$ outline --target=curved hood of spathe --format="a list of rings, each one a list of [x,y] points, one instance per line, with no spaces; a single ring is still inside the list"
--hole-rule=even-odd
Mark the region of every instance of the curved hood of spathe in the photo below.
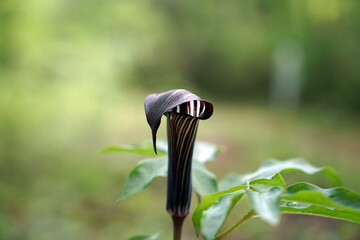
[[[161,122],[162,115],[168,112],[179,111],[196,118],[203,120],[205,120],[211,117],[213,113],[213,107],[212,103],[202,99],[190,91],[183,89],[175,89],[160,93],[154,93],[147,96],[144,104],[147,121],[150,126],[152,133],[155,154],[156,152],[156,134]]]

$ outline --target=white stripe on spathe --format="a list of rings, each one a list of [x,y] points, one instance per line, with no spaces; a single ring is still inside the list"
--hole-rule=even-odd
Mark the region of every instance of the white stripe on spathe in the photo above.
[[[204,114],[205,112],[206,106],[205,108],[206,104],[203,103],[201,107],[202,107],[201,113],[198,115],[200,116]]]
[[[203,102],[199,100],[193,100],[195,101],[190,101],[182,104],[178,106],[175,108],[174,109],[175,112],[189,115],[196,118],[200,117],[205,113],[206,109],[206,104]]]
[[[201,102],[200,101],[196,101],[196,117],[199,117],[200,109]]]
[[[196,116],[194,110],[194,101],[190,101],[190,115],[192,116]]]

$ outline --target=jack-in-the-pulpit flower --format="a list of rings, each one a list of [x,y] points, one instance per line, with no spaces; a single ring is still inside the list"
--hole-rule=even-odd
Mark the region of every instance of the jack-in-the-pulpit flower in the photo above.
[[[148,95],[145,100],[145,111],[147,120],[151,128],[153,141],[154,151],[157,152],[156,147],[156,134],[160,125],[162,114],[167,117],[168,158],[168,175],[167,198],[167,204],[166,209],[173,218],[175,230],[174,231],[174,239],[180,239],[181,231],[181,226],[183,221],[188,214],[190,206],[192,189],[191,182],[192,157],[199,119],[204,120],[210,118],[213,112],[213,104],[202,99],[190,91],[182,89],[176,89],[165,92]],[[176,231],[180,231],[180,233],[175,233]]]

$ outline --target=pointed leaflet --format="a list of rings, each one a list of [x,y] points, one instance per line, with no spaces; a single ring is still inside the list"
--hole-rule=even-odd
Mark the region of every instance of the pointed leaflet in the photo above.
[[[343,209],[355,210],[360,212],[360,194],[356,192],[346,188],[342,187],[337,187],[333,188],[325,189],[309,183],[301,182],[303,183],[297,183],[287,187],[282,195],[283,200],[293,201],[312,204],[321,205],[331,208],[341,207]]]
[[[282,192],[282,188],[276,186],[274,187],[266,187],[266,189],[262,191],[258,191],[250,189],[247,190],[247,194],[250,204],[255,211],[263,220],[272,225],[277,225],[280,220],[280,196]]]
[[[215,203],[225,195],[230,194],[235,196],[238,195],[243,195],[245,191],[246,187],[247,186],[237,186],[224,191],[223,191],[212,194],[205,195],[201,200],[193,214],[192,219],[195,230],[197,235],[199,235],[202,224],[203,213],[213,206]],[[218,228],[220,228],[225,220],[228,214],[231,210],[235,203],[236,202],[231,202],[234,204],[225,204],[226,206],[220,208],[228,209],[226,211],[226,216],[223,220],[223,218],[218,222],[214,222],[208,224],[210,225],[214,224],[213,227]]]
[[[314,215],[339,219],[360,223],[360,194],[352,190],[342,187],[337,187],[328,189],[324,189],[312,184],[306,183],[297,183],[286,188],[280,199],[287,201],[281,206],[281,211],[284,213],[293,213]]]
[[[104,153],[123,152],[134,153],[139,154],[154,155],[152,143],[148,142],[143,142],[145,143],[138,144],[134,144],[130,145],[126,144],[127,145],[122,145],[114,146],[116,145],[109,146],[105,148],[100,150],[99,153]],[[161,148],[157,149],[159,150],[159,154],[163,154],[167,153],[167,148],[165,152],[164,148],[159,147]]]
[[[239,200],[240,200],[245,193],[245,190],[235,192],[226,194],[223,196],[204,212],[201,221],[201,231],[202,235],[206,240],[210,240],[214,239],[224,224],[230,213]]]
[[[305,160],[301,158],[297,158],[281,161],[272,158],[266,160],[260,167],[259,169],[254,172],[244,175],[239,175],[234,173],[227,176],[219,183],[220,190],[224,190],[234,186],[241,185],[245,185],[250,182],[256,179],[270,179],[277,173],[284,173],[292,171],[301,171],[305,173],[310,175],[318,173],[322,173],[331,181],[334,186],[338,186],[341,185],[341,181],[339,177],[334,169],[330,167],[316,167],[309,163]]]
[[[203,100],[199,97],[191,92],[187,90],[181,89],[177,89],[159,93],[151,94],[146,97],[144,105],[146,116],[148,123],[151,127],[154,149],[156,153],[156,134],[158,129],[160,125],[162,115],[165,113],[174,111],[174,108],[184,103],[192,101],[201,101],[205,106],[206,110],[200,115],[196,117],[203,120],[208,118],[212,115],[213,111],[213,107],[211,103]]]
[[[272,178],[268,179],[256,179],[249,182],[250,185],[259,185],[274,186],[284,187],[287,184],[281,175],[282,174],[276,173]]]
[[[358,223],[360,224],[360,212],[354,213],[354,211],[350,211],[346,209],[332,208],[314,205],[295,202],[285,202],[281,207],[281,212],[284,213],[297,214],[312,215],[316,216],[332,218],[342,220]]]
[[[126,182],[125,186],[124,191],[121,197],[118,201],[121,201],[129,196],[139,192],[146,188],[151,182],[154,178],[159,177],[165,177],[167,174],[167,157],[159,157],[157,158],[147,159],[140,161],[137,165],[131,172]]]
[[[207,169],[206,168],[203,164],[196,161],[194,161],[192,165],[192,180],[193,188],[201,197],[207,194],[211,194],[217,192],[218,188],[217,187],[217,183],[215,174],[214,174]]]

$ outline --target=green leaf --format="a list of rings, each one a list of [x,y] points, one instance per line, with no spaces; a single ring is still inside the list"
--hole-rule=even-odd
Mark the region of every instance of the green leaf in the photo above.
[[[159,157],[157,158],[146,159],[139,162],[136,166],[130,173],[126,182],[123,193],[121,197],[118,201],[121,201],[128,197],[145,189],[155,178],[160,177],[166,177],[168,169],[167,168],[168,164],[167,157]],[[206,169],[204,165],[199,162],[193,161],[193,168],[192,173],[193,185],[194,191],[201,196],[212,193],[217,192],[217,184],[216,177],[213,173]]]
[[[193,154],[193,160],[202,163],[204,163],[215,159],[220,151],[221,151],[221,147],[215,144],[203,141],[196,141],[195,144]],[[165,153],[169,152],[168,151],[167,141],[165,140],[157,140],[157,149]]]
[[[249,189],[246,191],[250,204],[255,211],[259,216],[261,218],[268,223],[272,225],[277,225],[280,220],[280,196],[282,192],[282,188],[278,187],[269,187],[264,191],[260,192]]]
[[[308,183],[298,183],[287,187],[281,197],[285,200],[296,201],[300,200],[303,202],[313,204],[325,205],[329,207],[336,207],[341,206],[342,208],[346,207],[347,208],[360,210],[360,194],[352,190],[342,187],[338,187],[326,189],[321,188],[315,185]]]
[[[281,212],[284,213],[302,214],[307,215],[312,215],[331,218],[342,220],[350,221],[351,222],[360,223],[360,212],[348,211],[350,210],[343,209],[329,208],[315,205],[307,204],[309,206],[305,207],[302,207],[304,206],[300,203],[292,202],[286,202],[281,208]]]
[[[251,180],[251,181],[246,183],[246,184],[251,185],[258,185],[275,186],[285,187],[286,183],[284,179],[281,175],[280,173],[277,173],[270,178],[263,178]],[[232,173],[224,177],[224,179],[219,182],[219,190],[225,190],[231,187],[236,183],[243,182],[242,178],[246,175],[234,174],[236,173]]]
[[[256,179],[271,179],[277,173],[284,173],[292,171],[301,171],[305,173],[310,175],[318,173],[323,173],[331,181],[334,186],[338,186],[341,185],[341,181],[338,175],[334,169],[330,167],[316,167],[312,165],[303,159],[299,158],[289,159],[290,160],[281,161],[274,159],[268,159],[261,165],[259,169],[252,173],[244,175],[232,174],[226,177],[221,181],[219,185],[221,189],[239,185],[245,185],[252,181]]]
[[[336,218],[360,223],[360,194],[347,188],[341,187],[326,189],[321,188],[315,185],[307,183],[297,183],[285,189],[284,193],[282,195],[282,200],[286,200],[287,204],[282,206],[282,211],[289,212],[318,215],[326,217]],[[299,203],[304,204],[309,204],[309,206],[301,208],[297,207]]]
[[[241,199],[245,192],[245,190],[241,190],[231,193],[225,194],[211,206],[208,210],[204,211],[201,221],[201,231],[203,236],[205,240],[210,240],[214,239],[217,234],[218,233],[228,217],[230,213],[239,200]]]
[[[199,162],[204,163],[215,159],[220,151],[221,151],[221,147],[217,145],[210,143],[202,141],[196,141],[195,143],[193,157],[194,160]]]
[[[150,235],[134,236],[127,239],[129,240],[152,240],[159,239],[157,238],[161,235],[158,233]]]
[[[243,175],[236,173],[231,173],[227,175],[218,183],[219,189],[221,191],[223,191],[235,186],[240,185],[242,184],[239,184],[243,182],[242,179]]]
[[[207,194],[213,193],[218,191],[216,177],[213,173],[206,169],[206,167],[202,164],[215,158],[220,150],[219,146],[207,142],[197,141],[194,148],[193,165],[192,175],[194,191],[198,193],[201,197]],[[135,168],[131,172],[126,183],[124,192],[122,196],[118,201],[120,201],[128,197],[145,189],[152,181],[156,177],[167,177],[167,167],[168,165],[166,157],[162,157],[160,161],[156,158],[140,161]],[[147,142],[140,144],[114,146],[110,146],[100,151],[100,153],[121,152],[148,154],[153,155],[153,147],[151,142]],[[157,146],[158,154],[161,155],[167,154],[168,149],[167,140],[157,140]]]
[[[250,185],[259,185],[274,186],[278,186],[283,187],[287,184],[281,175],[282,174],[277,173],[270,179],[256,179],[249,182]]]
[[[244,192],[243,189],[246,189],[246,186],[237,186],[230,189],[212,194],[205,195],[201,200],[194,212],[192,218],[192,219],[197,236],[199,235],[202,224],[202,218],[204,211],[208,210],[217,201],[225,195],[237,192],[237,194],[241,194],[241,196]]]
[[[157,157],[159,158],[146,159],[139,162],[136,166],[131,172],[126,182],[123,194],[118,201],[124,200],[126,198],[145,189],[156,177],[165,177],[167,174],[167,157]]]
[[[221,147],[215,144],[203,141],[196,141],[194,146],[193,159],[199,162],[204,163],[215,159],[220,151],[221,151]],[[147,141],[140,144],[123,145],[113,146],[109,146],[105,148],[100,150],[99,153],[106,153],[121,152],[136,153],[141,154],[154,155],[153,147],[151,142]],[[162,139],[158,139],[156,145],[159,155],[167,154],[168,148],[167,141]]]
[[[141,144],[125,145],[113,146],[109,146],[99,151],[99,153],[104,153],[123,152],[134,153],[141,154],[154,155],[154,151],[151,143],[149,142],[145,142]],[[162,150],[164,149],[159,149],[158,154],[164,154],[167,153]]]
[[[217,186],[216,176],[213,173],[206,169],[204,165],[198,162],[194,161],[192,167],[192,182],[194,191],[198,193],[201,197],[207,194],[209,194],[214,193],[218,191]]]

